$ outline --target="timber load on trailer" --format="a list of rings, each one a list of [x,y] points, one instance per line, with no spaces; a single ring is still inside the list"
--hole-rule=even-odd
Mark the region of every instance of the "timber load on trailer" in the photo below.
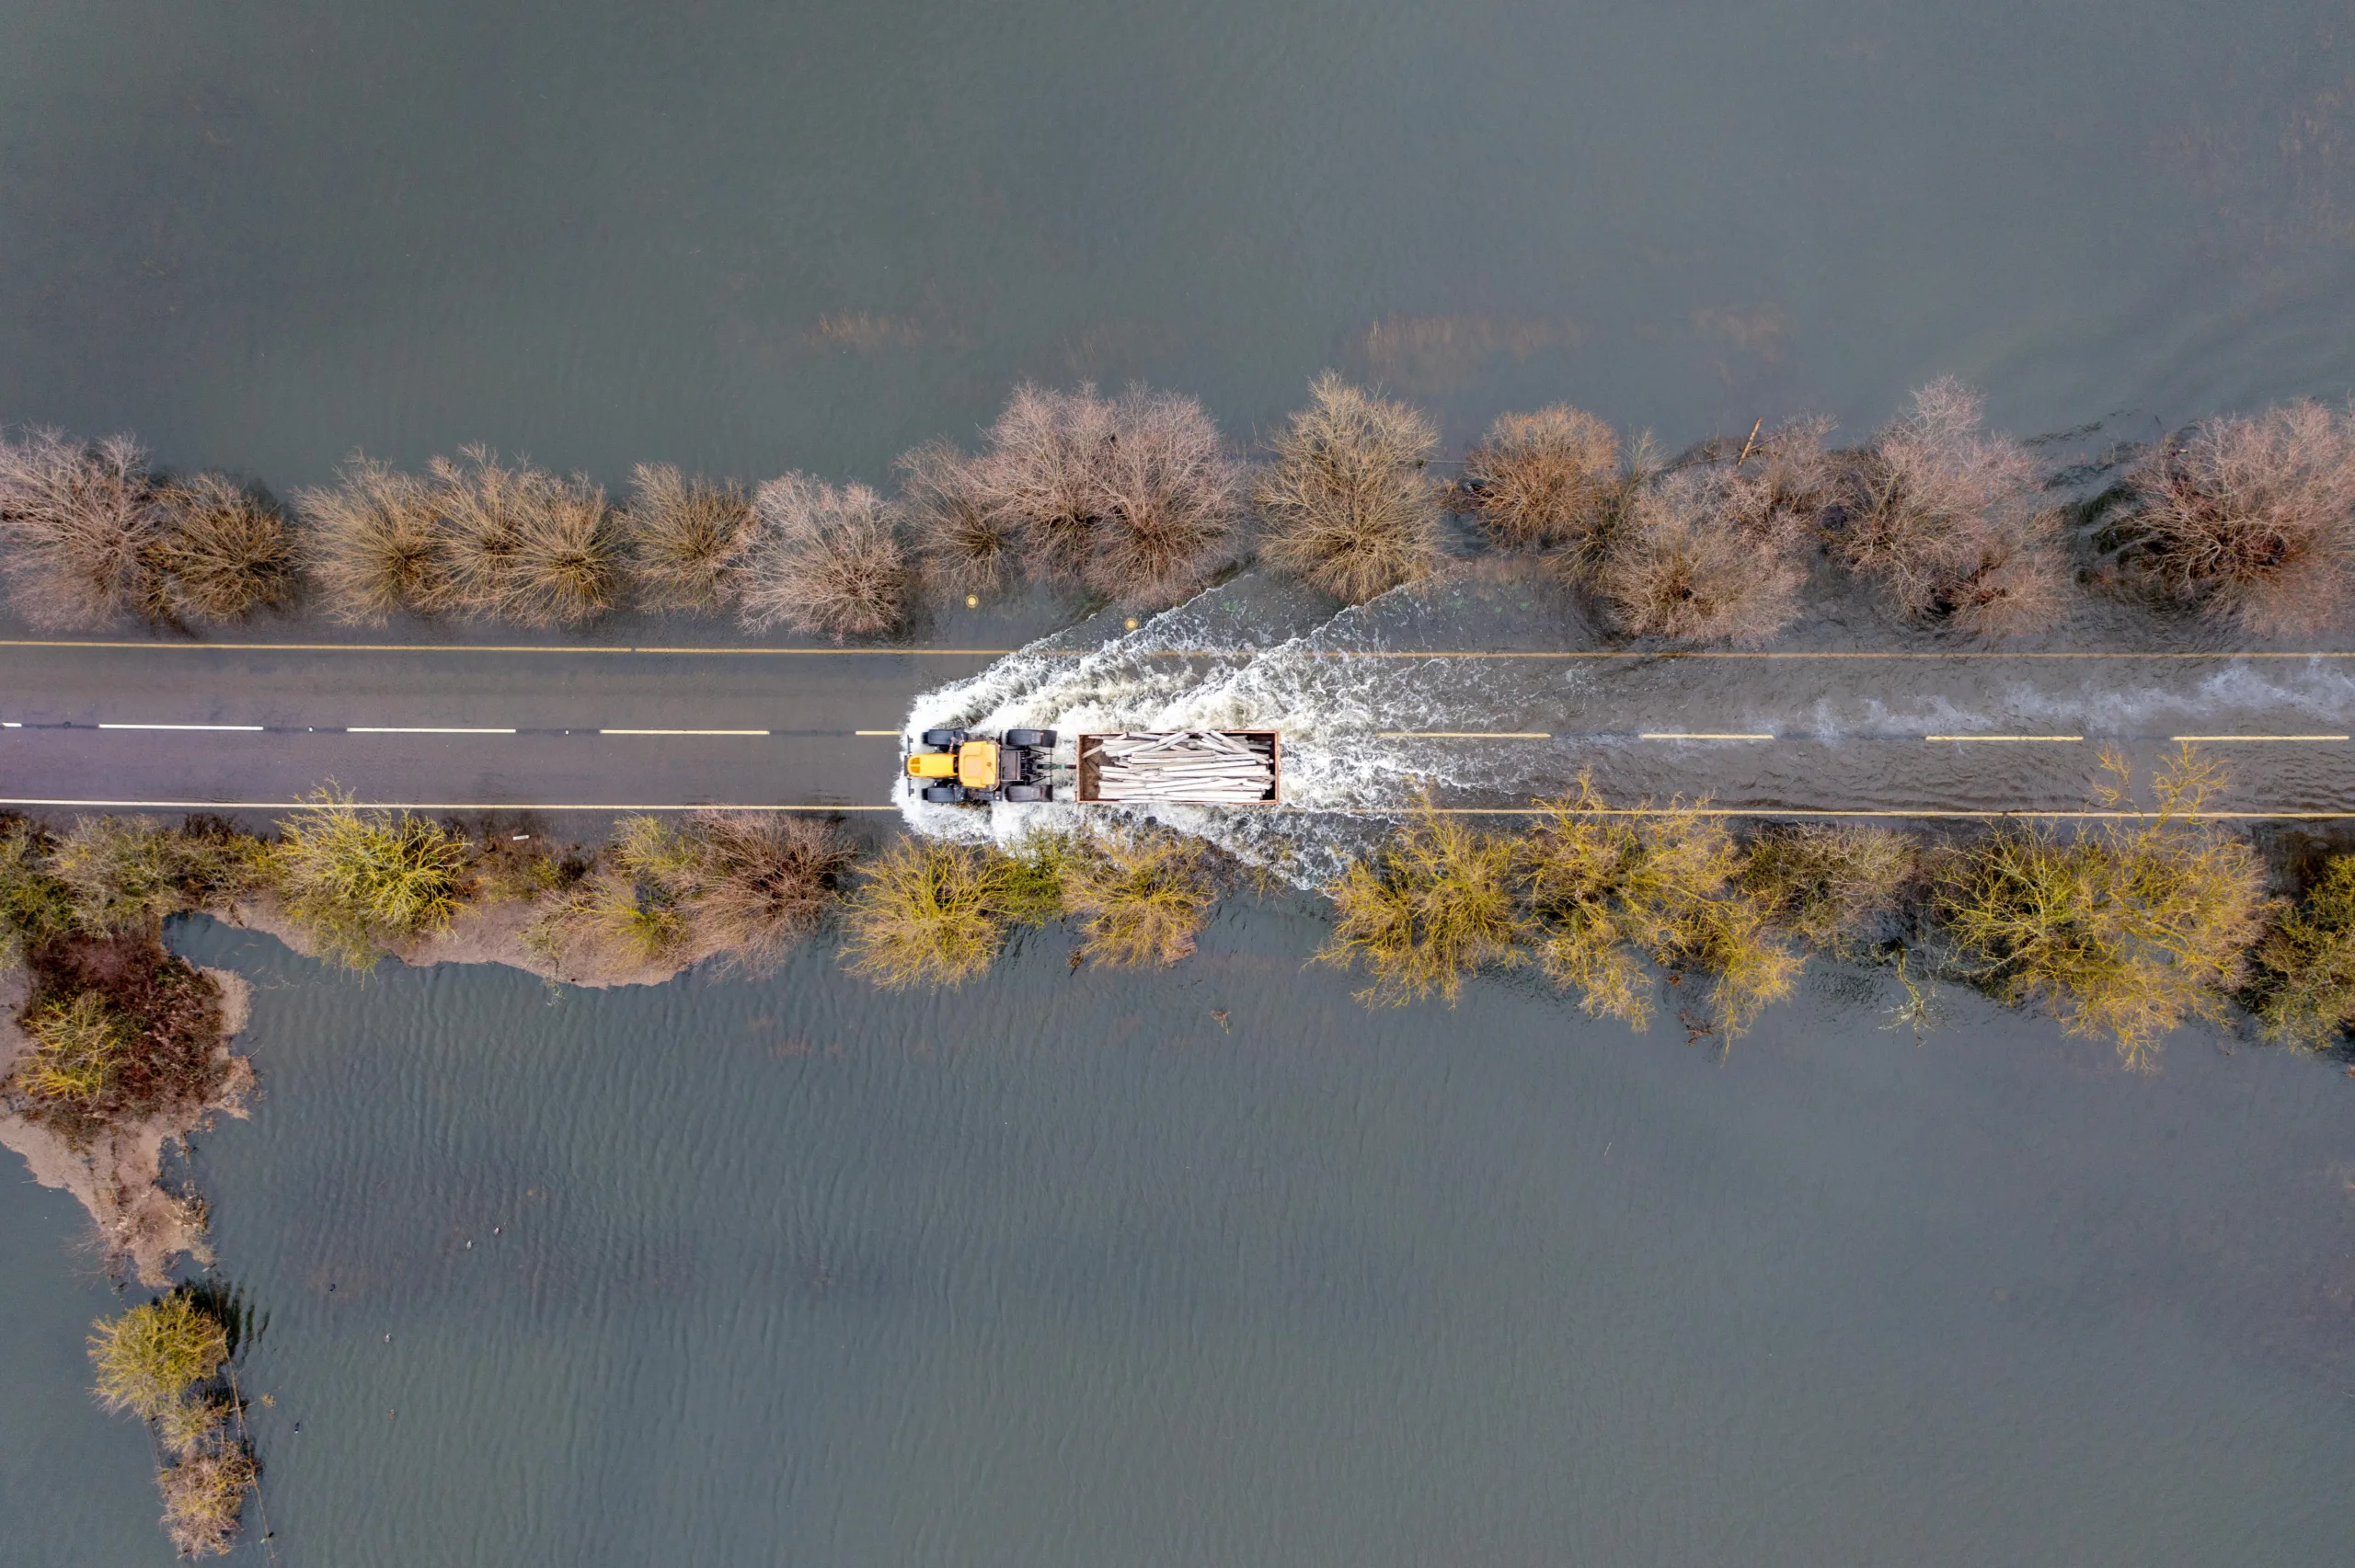
[[[1275,804],[1280,798],[1281,742],[1275,730],[1190,731],[1082,735],[1078,738],[1077,799],[1084,803],[1172,803],[1233,805]]]

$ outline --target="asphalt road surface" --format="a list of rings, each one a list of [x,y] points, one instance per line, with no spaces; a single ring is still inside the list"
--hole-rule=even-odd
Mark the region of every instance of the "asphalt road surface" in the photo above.
[[[693,648],[107,643],[22,639],[0,647],[0,804],[38,807],[273,810],[333,779],[365,801],[436,809],[603,812],[707,806],[885,810],[901,725],[915,694],[986,667],[1003,649]],[[1709,796],[1729,809],[1924,815],[2082,809],[2100,748],[2113,744],[2144,763],[2188,737],[2224,757],[2234,775],[2222,812],[2269,817],[2340,817],[2355,795],[2355,664],[2345,656],[1716,657],[1703,659],[1435,649],[1334,656],[1376,700],[1366,738],[1396,757],[1401,780],[1425,762],[1463,781],[1441,803],[1469,810],[1522,807],[1594,768],[1614,799]],[[1442,727],[1423,715],[1384,728],[1379,692],[1422,693],[1443,688],[1476,658],[1512,673],[1484,684],[1476,715]]]

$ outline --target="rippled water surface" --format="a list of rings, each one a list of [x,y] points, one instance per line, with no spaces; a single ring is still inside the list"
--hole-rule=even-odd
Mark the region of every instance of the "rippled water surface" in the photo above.
[[[276,1561],[297,1563],[982,1565],[2331,1562],[2355,1533],[2344,1468],[2355,1389],[2355,1139],[2343,1066],[2180,1036],[2154,1078],[1963,996],[1918,1047],[1871,978],[1827,968],[1732,1051],[1590,1023],[1533,985],[1483,980],[1458,1007],[1368,1013],[1323,968],[1310,906],[1235,906],[1184,967],[1144,980],[1073,970],[1048,937],[959,996],[887,998],[840,976],[821,944],[773,979],[559,996],[504,970],[329,977],[269,941],[198,921],[174,940],[257,979],[255,1115],[204,1134],[185,1170],[212,1200],[219,1267],[268,1319],[247,1360]],[[1995,424],[2086,452],[2205,413],[2355,383],[2355,35],[2333,5],[244,5],[26,0],[0,17],[0,418],[142,431],[163,457],[310,484],[356,445],[405,463],[477,439],[617,483],[638,459],[881,480],[906,444],[982,424],[1019,376],[1194,391],[1239,435],[1268,427],[1327,363],[1420,400],[1461,440],[1501,410],[1567,397],[1671,443],[1810,408],[1863,431],[1940,372],[1984,383]],[[1472,800],[1518,798],[1590,763],[1614,794],[2051,805],[2082,799],[2082,758],[1991,763],[1916,749],[1940,725],[2076,725],[2136,750],[2233,719],[2340,729],[2355,705],[2336,666],[1821,668],[1785,677],[1690,663],[1373,672],[1317,651],[1582,640],[1545,602],[1484,588],[1338,624],[1246,582],[1178,627],[1215,651],[1179,680],[1123,650],[1052,675],[1059,711],[1289,703],[1306,783],[1344,804],[1427,772]],[[114,1303],[64,1197],[0,1182],[0,1563],[163,1562],[145,1439],[86,1400],[83,1325]],[[2235,805],[2344,805],[2337,765],[2289,755],[2235,774]],[[1612,746],[1626,729],[1729,727],[1809,738],[1769,761]],[[1376,730],[1543,729],[1546,742],[1440,756]],[[1045,678],[1017,662],[953,701],[1018,705]],[[1869,647],[1882,629],[1809,622],[1795,647]]]

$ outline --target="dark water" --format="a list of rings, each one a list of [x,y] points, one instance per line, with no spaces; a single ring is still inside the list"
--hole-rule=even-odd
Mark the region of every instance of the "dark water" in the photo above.
[[[279,1559],[291,1564],[779,1562],[839,1564],[2301,1562],[2344,1557],[2355,1289],[2349,1083],[2338,1065],[2178,1037],[2156,1078],[1962,997],[1926,1045],[1879,1028],[1888,998],[1830,974],[1724,1059],[1666,1021],[1638,1039],[1512,984],[1475,985],[1460,1009],[1366,1013],[1308,956],[1316,921],[1279,905],[1229,913],[1193,963],[1149,981],[1069,972],[1051,940],[961,997],[880,998],[810,952],[774,981],[560,998],[506,972],[389,973],[359,990],[258,939],[199,925],[182,944],[256,975],[257,1114],[206,1135],[189,1168],[213,1201],[220,1264],[270,1318],[248,1359]],[[2355,40],[2336,6],[992,6],[40,4],[0,16],[0,418],[142,430],[164,457],[309,483],[356,444],[404,462],[477,439],[617,481],[635,459],[877,478],[907,443],[984,421],[1015,377],[1146,379],[1201,395],[1236,431],[1265,426],[1329,362],[1427,402],[1460,438],[1502,409],[1565,396],[1674,441],[1809,407],[1867,429],[1933,373],[1982,382],[1997,424],[2028,432],[2107,419],[2090,442],[2355,381]],[[0,1562],[162,1562],[144,1439],[84,1397],[83,1325],[113,1304],[63,1197],[1,1184]],[[1785,689],[1670,666],[1568,682],[1414,688],[1441,718],[1585,734],[1637,710],[1811,733],[2081,715],[2142,741],[2229,714],[2347,712],[2327,669],[2236,685],[2000,673],[1940,684],[1834,673]],[[1867,768],[1867,791],[1911,800],[1980,789],[1904,758]],[[2332,795],[2302,761],[2242,783],[2251,804]],[[1683,787],[1676,760],[1633,764],[1629,790]],[[1522,788],[1513,755],[1465,788]],[[2024,796],[2076,788],[2039,760]]]

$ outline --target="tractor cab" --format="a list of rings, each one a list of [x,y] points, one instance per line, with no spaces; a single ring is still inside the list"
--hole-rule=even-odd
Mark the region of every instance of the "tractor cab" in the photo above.
[[[1010,730],[998,739],[973,737],[961,729],[926,731],[922,738],[922,750],[912,751],[905,762],[906,776],[919,786],[925,801],[948,804],[982,804],[995,800],[1039,801],[1050,798],[1046,775],[1056,737],[1054,731]]]

